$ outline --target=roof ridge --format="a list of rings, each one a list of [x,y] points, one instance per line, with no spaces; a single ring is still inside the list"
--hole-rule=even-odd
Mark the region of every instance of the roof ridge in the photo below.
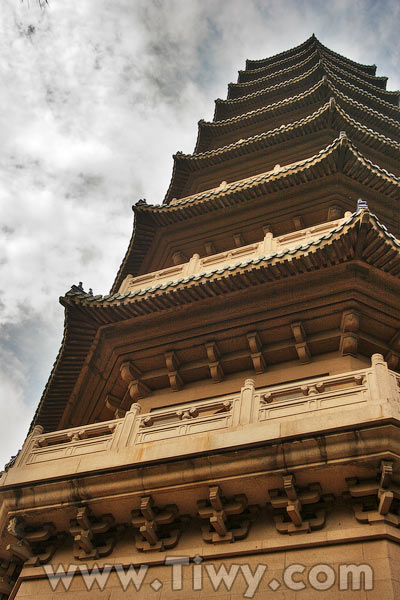
[[[246,70],[253,70],[247,68],[249,64],[256,64],[260,62],[264,62],[269,61],[273,63],[277,62],[277,57],[287,57],[291,55],[296,55],[298,51],[310,44],[315,42],[316,38],[314,33],[310,37],[300,44],[289,49],[275,54],[263,59],[246,59]]]

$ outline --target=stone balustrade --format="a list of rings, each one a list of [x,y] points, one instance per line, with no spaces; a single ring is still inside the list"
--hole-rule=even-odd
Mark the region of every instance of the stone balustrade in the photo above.
[[[44,433],[40,426],[36,426],[27,439],[13,466],[3,475],[0,484],[5,484],[21,475],[21,480],[26,480],[28,468],[30,477],[43,479],[59,473],[59,469],[68,472],[99,469],[168,458],[253,443],[258,440],[277,439],[292,435],[311,434],[324,429],[329,418],[330,427],[357,426],[363,422],[377,421],[383,417],[400,419],[400,376],[389,369],[382,356],[376,353],[369,368],[337,375],[320,377],[256,389],[253,379],[246,379],[243,386],[237,393],[214,398],[176,405],[142,414],[140,405],[134,403],[123,418],[48,433]]]
[[[278,253],[312,241],[319,238],[345,221],[352,214],[347,212],[344,218],[327,222],[311,227],[294,231],[290,233],[275,237],[268,231],[261,242],[243,246],[227,251],[200,258],[198,254],[194,254],[188,262],[135,277],[128,275],[122,283],[118,293],[122,294],[152,287],[159,284],[165,284],[196,275],[216,270],[260,257]]]

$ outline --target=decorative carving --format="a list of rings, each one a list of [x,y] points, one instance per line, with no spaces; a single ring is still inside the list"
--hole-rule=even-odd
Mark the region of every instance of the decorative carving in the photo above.
[[[315,384],[310,384],[301,386],[301,390],[303,394],[303,395],[308,396],[316,395],[320,393],[323,393],[325,389],[325,385],[323,382],[319,382]]]
[[[319,483],[312,483],[302,490],[297,487],[294,475],[288,474],[283,477],[283,488],[269,490],[270,502],[275,513],[274,518],[276,526],[278,532],[284,534],[294,534],[308,532],[322,528],[325,523],[327,503],[331,500],[331,497],[326,495],[322,498],[322,491]]]
[[[251,332],[246,335],[251,353],[251,358],[253,363],[253,367],[256,373],[256,374],[263,373],[266,369],[266,363],[262,351],[262,344],[258,332]]]
[[[212,378],[215,383],[221,382],[224,378],[224,374],[222,366],[220,362],[220,352],[216,342],[209,342],[205,344],[208,361],[208,365],[210,372]]]
[[[246,537],[249,531],[251,521],[257,511],[257,506],[248,506],[247,496],[243,494],[235,495],[232,500],[228,500],[221,495],[221,490],[219,486],[211,486],[209,490],[208,500],[199,500],[197,503],[199,516],[210,521],[206,525],[202,526],[202,532],[203,538],[206,542],[210,543],[233,542],[237,539],[242,539]]]
[[[300,362],[305,363],[310,362],[311,358],[311,353],[307,344],[305,331],[302,322],[296,322],[291,324],[292,333],[295,340],[295,346]]]
[[[184,383],[180,375],[178,370],[180,365],[177,357],[175,351],[170,351],[165,353],[165,357],[166,365],[168,371],[168,375],[170,384],[172,390],[177,391],[183,387]]]
[[[17,543],[8,545],[6,550],[10,551],[14,558],[24,563],[29,566],[36,566],[47,563],[52,557],[63,537],[62,534],[57,534],[55,526],[51,523],[45,523],[38,526],[27,524],[22,518],[16,517],[12,517],[9,522],[7,529],[8,533],[17,539]]]
[[[110,514],[106,514],[99,517],[93,516],[87,507],[77,509],[76,518],[70,521],[70,532],[74,538],[74,557],[78,560],[82,560],[90,558],[96,559],[110,554],[114,546],[116,534],[114,517]]]
[[[392,482],[393,470],[393,461],[382,460],[380,466],[380,478],[360,481],[356,478],[352,478],[346,479],[350,494],[353,500],[353,509],[355,517],[359,522],[372,524],[378,522],[384,522],[399,527],[400,523],[399,509],[400,507],[400,487]]]
[[[353,309],[342,312],[341,331],[340,347],[339,349],[342,355],[357,355],[358,347],[358,341],[359,337],[357,333],[359,330],[359,313]]]
[[[151,496],[146,496],[141,498],[140,510],[132,510],[132,523],[138,531],[135,540],[137,549],[144,552],[157,550],[162,551],[172,548],[177,544],[181,533],[180,526],[180,521],[178,518],[178,509],[176,505],[169,505],[162,508],[154,506],[153,500]]]

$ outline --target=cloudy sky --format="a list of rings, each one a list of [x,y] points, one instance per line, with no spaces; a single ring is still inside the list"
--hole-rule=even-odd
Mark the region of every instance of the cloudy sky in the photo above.
[[[20,447],[56,356],[62,337],[63,311],[57,300],[78,280],[96,293],[107,293],[127,247],[132,227],[131,205],[143,196],[151,203],[160,203],[169,185],[174,151],[192,152],[196,140],[198,119],[212,119],[215,97],[226,98],[227,82],[236,81],[238,69],[244,68],[246,58],[262,58],[300,44],[314,32],[326,46],[357,61],[378,64],[378,75],[390,76],[388,89],[400,89],[400,3],[396,0],[66,0],[49,0],[49,5],[41,11],[36,0],[1,0],[0,5],[0,398],[0,468]]]

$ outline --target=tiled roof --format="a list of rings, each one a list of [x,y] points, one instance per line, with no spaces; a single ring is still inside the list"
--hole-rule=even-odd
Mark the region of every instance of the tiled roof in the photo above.
[[[173,197],[179,198],[184,185],[192,172],[212,165],[221,164],[227,160],[243,156],[279,144],[298,138],[304,138],[305,134],[332,127],[332,119],[334,112],[340,123],[340,128],[352,133],[357,140],[361,140],[373,147],[382,150],[389,148],[397,154],[400,150],[400,143],[359,123],[344,111],[337,103],[334,96],[316,111],[304,118],[281,126],[269,131],[243,139],[210,151],[191,154],[174,154],[174,166],[170,185],[164,200],[164,204],[168,204]],[[338,127],[338,123],[334,124]]]
[[[301,61],[294,64],[287,68],[263,75],[260,73],[258,77],[245,82],[231,83],[228,86],[228,99],[236,99],[244,95],[267,87],[277,81],[292,79],[291,74],[302,75],[308,70],[306,69],[316,65],[320,61],[324,64],[329,65],[340,72],[342,77],[349,77],[359,83],[360,87],[366,86],[366,90],[375,90],[378,96],[382,95],[383,99],[388,95],[396,95],[396,92],[392,92],[386,91],[386,87],[387,77],[377,77],[360,72],[351,66],[328,54],[323,50],[318,47],[307,53],[306,57]]]
[[[214,120],[226,119],[226,117],[239,110],[241,105],[251,106],[260,101],[266,102],[269,96],[278,95],[276,93],[287,94],[289,89],[294,90],[303,85],[308,81],[316,81],[321,76],[325,74],[334,80],[338,81],[345,85],[348,85],[351,90],[356,90],[358,95],[362,89],[362,94],[372,98],[388,111],[396,115],[400,115],[400,111],[398,104],[400,92],[396,91],[392,91],[382,90],[359,78],[335,66],[324,59],[320,59],[318,63],[302,74],[296,77],[242,96],[238,98],[225,100],[219,99],[216,100],[215,114]]]
[[[293,48],[264,59],[250,60],[246,60],[246,70],[253,70],[268,65],[275,67],[289,58],[294,57],[298,58],[298,56],[303,50],[313,46],[318,46],[330,54],[347,63],[352,65],[356,68],[370,73],[375,75],[376,69],[376,65],[367,65],[359,63],[337,53],[323,45],[313,34],[311,37],[301,44]]]

